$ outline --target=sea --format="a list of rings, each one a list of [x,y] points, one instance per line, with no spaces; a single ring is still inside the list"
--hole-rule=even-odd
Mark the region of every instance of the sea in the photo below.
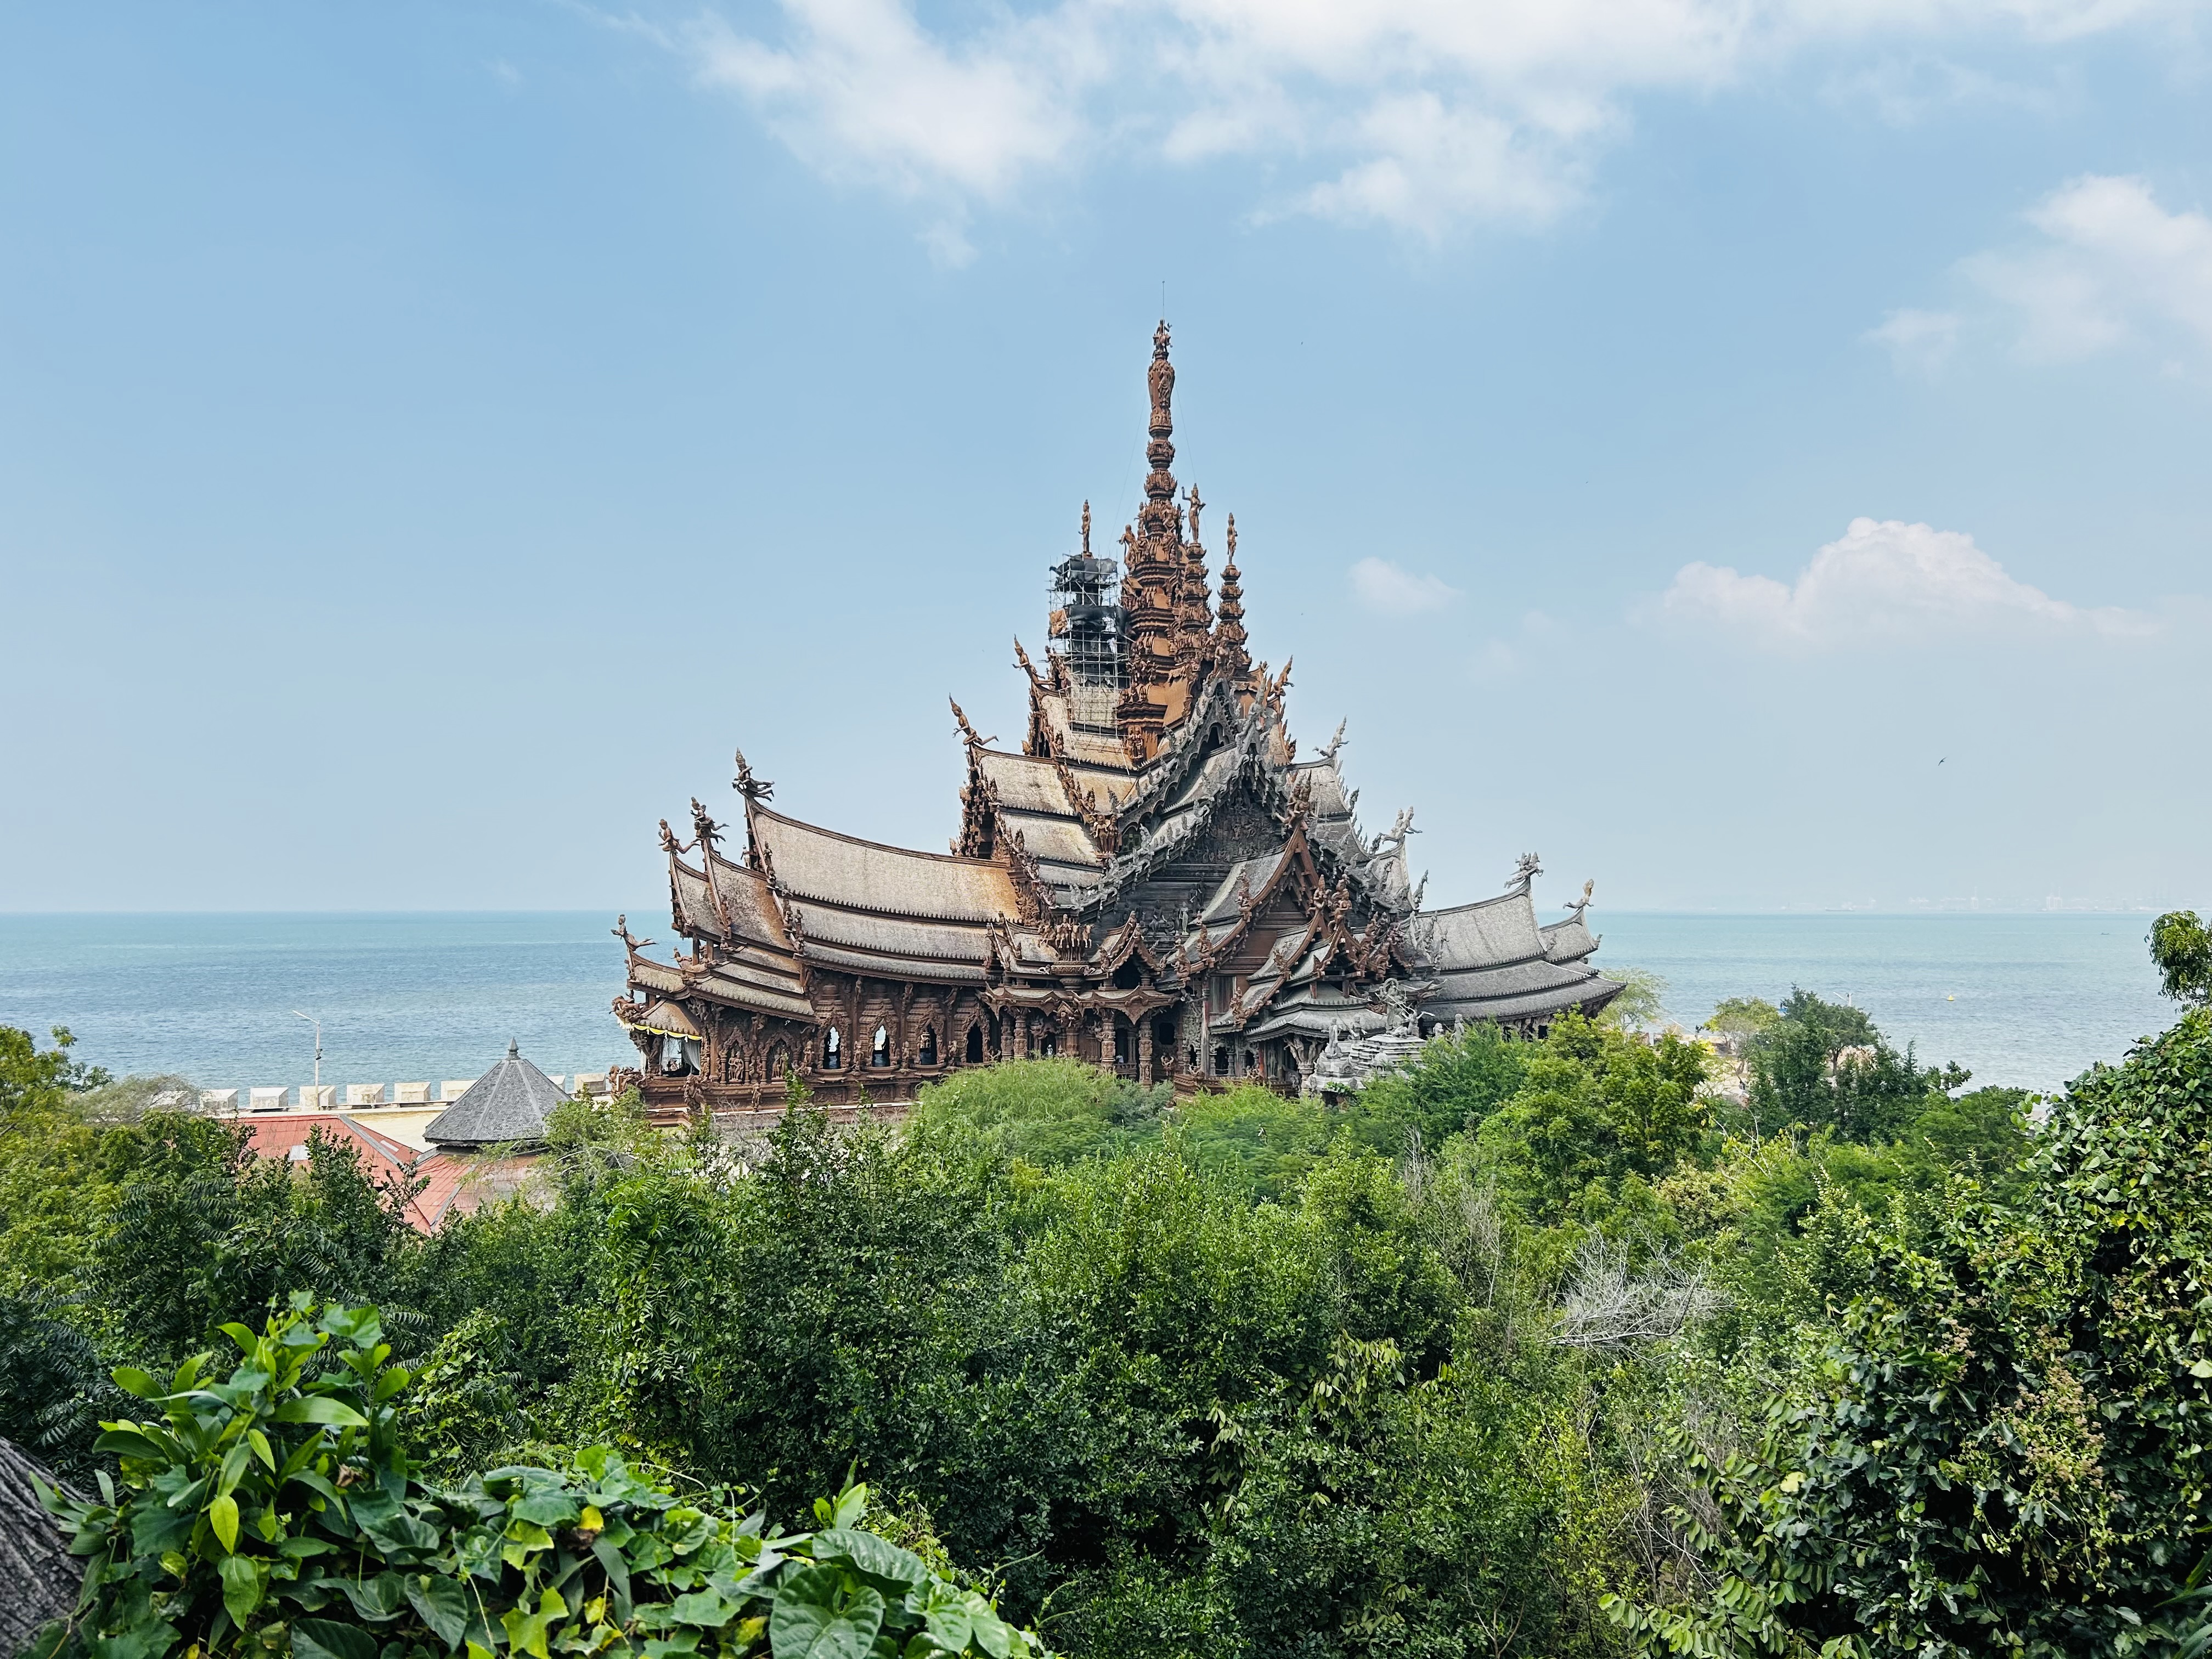
[[[623,957],[606,912],[0,915],[0,1022],[38,1035],[64,1025],[76,1036],[75,1057],[118,1074],[179,1074],[203,1088],[293,1087],[313,1080],[318,1022],[325,1084],[429,1082],[475,1078],[502,1055],[511,1040],[547,1073],[566,1077],[629,1062],[635,1054],[609,1010],[623,987]],[[1963,1064],[1978,1082],[2053,1091],[2099,1060],[2118,1061],[2135,1042],[2172,1022],[2146,954],[2148,914],[1802,913],[1741,915],[1592,911],[1601,963],[1658,974],[1668,1018],[1693,1027],[1723,998],[1751,994],[1778,1001],[1796,986],[1864,1008],[1894,1043],[1912,1045],[1922,1061]]]

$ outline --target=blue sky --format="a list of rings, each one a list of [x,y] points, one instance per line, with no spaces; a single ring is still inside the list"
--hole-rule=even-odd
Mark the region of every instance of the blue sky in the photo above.
[[[1176,335],[1179,475],[1238,520],[1255,651],[1295,665],[1292,719],[1310,746],[1348,717],[1347,764],[1378,827],[1412,804],[1434,897],[1478,897],[1534,848],[1562,896],[1595,876],[1601,907],[1758,906],[1987,896],[2212,902],[2203,712],[2212,684],[2212,59],[2203,5],[2080,0],[2008,3],[1076,0],[1022,8],[797,0],[781,5],[14,6],[0,12],[0,684],[11,799],[0,817],[0,909],[616,907],[659,890],[653,823],[697,795],[720,810],[737,744],[794,813],[879,839],[936,848],[957,822],[953,694],[985,732],[1019,736],[1012,635],[1041,644],[1045,565],[1068,550],[1086,497],[1111,537],[1138,500],[1147,343],[1165,291]]]

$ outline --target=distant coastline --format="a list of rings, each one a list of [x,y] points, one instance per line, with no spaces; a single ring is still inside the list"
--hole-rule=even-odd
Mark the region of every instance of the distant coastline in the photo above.
[[[78,1057],[119,1073],[170,1072],[209,1088],[296,1087],[312,1080],[313,1033],[295,1009],[324,1020],[325,1085],[380,1084],[474,1077],[503,1053],[510,1036],[549,1074],[593,1073],[634,1058],[608,1007],[622,984],[622,948],[608,933],[615,909],[533,912],[0,913],[0,1021],[43,1034],[57,1023],[76,1032]],[[2141,910],[1846,909],[1595,909],[1602,963],[1653,970],[1667,979],[1668,1012],[1692,1025],[1725,995],[1781,996],[1795,983],[1866,1006],[1899,1043],[1915,1042],[1923,1060],[1960,1061],[1986,1082],[2055,1088],[2098,1059],[2117,1060],[2133,1041],[2171,1022],[2142,946],[2149,916]],[[660,907],[641,900],[626,908],[635,925]]]

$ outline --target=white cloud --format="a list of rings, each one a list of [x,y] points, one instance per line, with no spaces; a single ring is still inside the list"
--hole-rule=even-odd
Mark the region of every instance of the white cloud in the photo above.
[[[1682,568],[1661,601],[1661,613],[1672,619],[1717,626],[1767,649],[1790,650],[1937,639],[2011,631],[2135,636],[2155,631],[2154,621],[2140,613],[2110,608],[2085,610],[2013,578],[1966,533],[1937,530],[1927,525],[1861,518],[1852,520],[1842,538],[1821,547],[1792,584],[1697,561]]]
[[[2201,211],[2166,211],[2141,178],[2089,175],[2069,182],[2045,198],[2027,217],[2045,240],[2026,251],[1987,252],[1965,262],[1966,273],[2018,314],[2022,352],[2039,361],[2079,360],[2129,339],[2178,329],[2201,344],[2212,345],[2212,222]]]
[[[737,92],[801,158],[832,176],[872,180],[902,194],[1004,204],[1033,178],[1068,175],[1108,155],[1182,162],[1237,155],[1260,161],[1280,184],[1270,213],[1304,212],[1432,238],[1470,220],[1540,223],[1575,204],[1597,154],[1627,125],[1629,101],[1648,91],[1708,91],[1776,68],[1810,48],[1870,46],[1890,54],[1939,43],[2050,43],[2199,8],[2203,0],[1047,0],[1033,9],[960,9],[974,24],[927,27],[907,0],[777,0],[785,22],[779,41],[754,38],[711,14],[677,40],[707,83]],[[1945,85],[1981,84],[1947,64]]]
[[[1348,574],[1355,595],[1363,607],[1384,616],[1406,617],[1441,609],[1462,597],[1460,592],[1432,574],[1411,573],[1382,557],[1368,556],[1354,564]]]
[[[708,14],[687,35],[702,82],[744,94],[793,152],[827,172],[872,178],[910,195],[943,188],[988,201],[1002,199],[1026,171],[1059,161],[1082,131],[1066,94],[1088,79],[1080,33],[1065,12],[997,27],[953,47],[925,32],[902,0],[782,0],[793,32],[788,49],[774,50]]]
[[[1865,332],[1864,340],[1887,347],[1897,368],[1932,376],[1948,361],[1956,345],[1960,319],[1954,313],[1928,312],[1906,308],[1891,312],[1881,325]]]

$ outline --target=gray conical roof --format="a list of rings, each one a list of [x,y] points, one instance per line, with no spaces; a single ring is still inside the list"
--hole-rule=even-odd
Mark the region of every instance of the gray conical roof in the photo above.
[[[533,1064],[520,1056],[518,1045],[511,1040],[507,1057],[469,1087],[457,1101],[427,1126],[423,1135],[433,1145],[465,1149],[514,1142],[532,1142],[544,1139],[546,1115],[568,1098],[562,1090]]]

